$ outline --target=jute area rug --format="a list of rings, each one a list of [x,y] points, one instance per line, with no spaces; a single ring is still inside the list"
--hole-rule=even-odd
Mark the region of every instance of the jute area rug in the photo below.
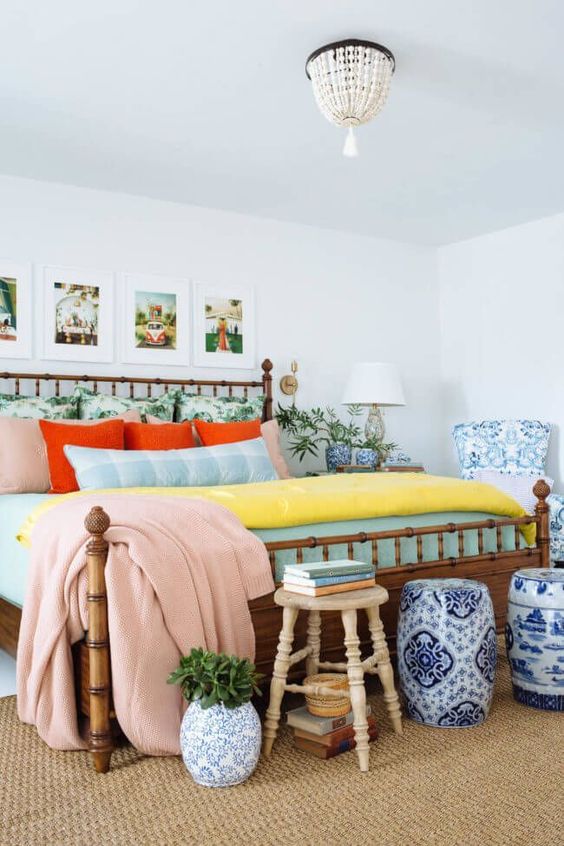
[[[379,740],[371,746],[369,774],[359,773],[354,751],[326,762],[295,749],[288,729],[282,730],[270,760],[262,760],[254,776],[246,784],[223,790],[196,787],[179,758],[146,758],[127,747],[115,753],[109,775],[95,775],[88,754],[53,752],[44,745],[33,728],[18,723],[14,697],[0,699],[0,841],[3,846],[51,844],[219,844],[286,844],[360,844],[387,846],[438,844],[445,846],[495,846],[499,844],[564,843],[564,716],[520,706],[512,700],[506,658],[501,657],[492,712],[483,726],[468,730],[429,729],[406,720],[403,738],[392,734],[379,696],[371,697],[381,731]]]

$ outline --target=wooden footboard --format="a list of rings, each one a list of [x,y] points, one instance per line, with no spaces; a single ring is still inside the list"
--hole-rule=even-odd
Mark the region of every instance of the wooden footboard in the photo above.
[[[479,579],[487,584],[493,600],[497,630],[501,631],[505,623],[508,584],[512,573],[522,567],[548,567],[550,563],[548,506],[546,500],[551,488],[543,481],[538,481],[533,488],[537,501],[534,517],[453,524],[341,536],[315,537],[266,544],[273,569],[277,551],[295,549],[297,562],[302,562],[304,549],[321,548],[323,560],[328,561],[330,547],[345,544],[352,558],[354,543],[371,544],[373,564],[378,568],[378,545],[380,541],[394,539],[395,566],[377,570],[377,581],[388,590],[391,599],[380,610],[392,653],[395,649],[397,618],[401,589],[406,582],[416,578],[457,577]],[[91,537],[87,548],[89,628],[80,659],[75,663],[84,676],[78,680],[78,696],[83,712],[90,716],[89,745],[97,772],[108,772],[113,745],[111,723],[111,669],[108,630],[107,603],[104,569],[107,559],[108,546],[103,536],[110,524],[110,519],[101,508],[93,508],[84,523]],[[256,663],[259,670],[268,676],[271,671],[281,625],[281,612],[270,595],[253,601],[250,606],[256,637]],[[341,659],[343,639],[339,615],[328,613],[324,618],[322,649],[329,660]],[[401,538],[416,538],[417,563],[402,565]],[[436,534],[438,541],[438,560],[423,561],[423,537]],[[536,538],[534,547],[520,547],[520,526],[536,523]],[[464,532],[475,529],[478,537],[478,555],[465,556]],[[458,538],[458,557],[445,557],[443,537],[448,534]],[[502,533],[505,527],[514,527],[516,550],[504,551]],[[484,552],[484,530],[495,530],[496,551]],[[305,639],[305,620],[296,631],[296,644]],[[360,629],[362,643],[369,643],[369,631]]]

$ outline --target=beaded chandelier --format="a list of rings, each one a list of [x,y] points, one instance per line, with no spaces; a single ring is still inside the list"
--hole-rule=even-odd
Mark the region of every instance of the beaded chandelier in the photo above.
[[[344,156],[353,157],[358,154],[353,128],[369,121],[377,115],[385,104],[395,64],[394,56],[387,48],[372,42],[356,39],[349,39],[329,44],[315,50],[306,60],[306,74],[311,81],[316,101],[323,115],[334,124],[349,128],[343,151]]]

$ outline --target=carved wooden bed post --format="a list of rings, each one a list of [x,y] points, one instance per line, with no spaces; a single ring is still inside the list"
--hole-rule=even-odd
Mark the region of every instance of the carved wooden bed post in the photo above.
[[[263,382],[265,394],[265,404],[263,416],[263,422],[272,419],[272,377],[271,372],[273,368],[273,365],[270,359],[266,359],[262,362],[263,378]]]
[[[533,488],[533,492],[537,499],[537,503],[535,507],[535,513],[539,520],[537,527],[537,537],[536,541],[540,554],[540,563],[541,567],[550,567],[550,532],[549,509],[546,499],[550,493],[550,486],[542,479],[537,481]]]
[[[88,627],[86,642],[89,658],[89,676],[88,680],[90,725],[88,741],[89,749],[92,753],[96,771],[100,773],[108,772],[114,746],[110,720],[111,678],[107,602],[105,576],[104,572],[108,553],[108,543],[103,537],[110,525],[110,519],[101,507],[96,506],[92,508],[85,520],[85,528],[91,536],[86,548],[87,558],[87,581]]]

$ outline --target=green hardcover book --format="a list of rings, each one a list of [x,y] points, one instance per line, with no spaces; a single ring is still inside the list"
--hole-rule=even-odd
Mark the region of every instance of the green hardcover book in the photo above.
[[[286,573],[310,579],[321,577],[349,575],[353,575],[366,572],[370,569],[373,573],[375,569],[363,562],[345,559],[340,559],[329,562],[308,563],[297,565],[289,565],[284,568]]]

